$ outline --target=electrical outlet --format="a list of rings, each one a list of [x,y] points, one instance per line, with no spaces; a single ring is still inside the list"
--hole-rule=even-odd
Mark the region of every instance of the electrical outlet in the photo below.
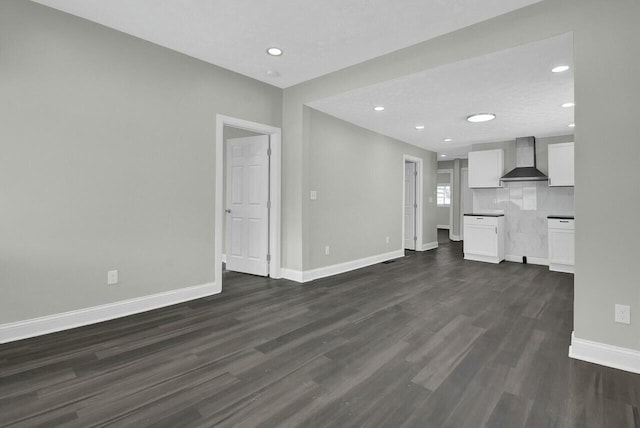
[[[325,246],[325,255],[329,255],[330,253],[330,246]]]
[[[310,193],[310,200],[317,200],[317,191],[315,190],[311,190]]]
[[[118,270],[111,270],[113,271],[108,271],[107,276],[107,285],[114,285],[118,284]]]
[[[630,306],[626,305],[615,304],[615,322],[625,324],[630,324]]]
[[[386,239],[386,244],[389,244],[390,240],[389,236],[387,236]]]

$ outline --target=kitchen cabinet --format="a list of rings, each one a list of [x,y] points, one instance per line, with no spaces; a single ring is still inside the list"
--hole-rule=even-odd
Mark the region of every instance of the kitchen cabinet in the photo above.
[[[500,179],[504,174],[504,152],[501,148],[494,150],[489,150],[469,152],[468,157],[468,176],[470,188],[493,188],[502,187]]]
[[[496,215],[464,214],[464,238],[463,245],[464,259],[492,263],[500,263],[505,257],[505,226],[504,215]]]
[[[571,218],[557,217],[548,217],[548,237],[549,269],[555,271],[570,273],[574,273],[575,249],[575,220]]]
[[[548,145],[548,168],[549,186],[574,186],[574,142],[566,143],[554,144]]]

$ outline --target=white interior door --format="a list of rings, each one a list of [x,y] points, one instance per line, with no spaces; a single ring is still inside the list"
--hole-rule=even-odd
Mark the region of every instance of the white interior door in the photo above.
[[[473,195],[469,187],[468,169],[464,167],[461,171],[461,196],[460,219],[460,236],[461,240],[464,240],[464,213],[473,213]]]
[[[404,249],[416,250],[416,208],[416,174],[417,176],[416,165],[414,162],[405,162],[405,180],[404,227]]]
[[[228,270],[264,276],[268,276],[268,232],[269,210],[268,206],[269,196],[269,137],[265,135],[252,137],[238,138],[227,140],[226,178],[226,254]]]

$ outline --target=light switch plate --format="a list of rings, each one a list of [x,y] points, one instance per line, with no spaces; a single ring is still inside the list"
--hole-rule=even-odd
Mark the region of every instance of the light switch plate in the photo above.
[[[114,285],[118,284],[118,270],[111,270],[113,271],[108,271],[107,278],[107,285]]]
[[[317,191],[313,190],[311,190],[310,193],[310,200],[316,200],[317,198]]]

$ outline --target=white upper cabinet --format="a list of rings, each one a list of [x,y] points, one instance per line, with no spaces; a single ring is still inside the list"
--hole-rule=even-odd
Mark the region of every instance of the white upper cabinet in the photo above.
[[[493,188],[502,187],[500,179],[504,174],[504,153],[502,149],[469,152],[468,157],[468,176],[470,188]]]
[[[548,146],[548,166],[549,186],[574,186],[575,182],[574,177],[574,142],[568,143],[552,144]]]

